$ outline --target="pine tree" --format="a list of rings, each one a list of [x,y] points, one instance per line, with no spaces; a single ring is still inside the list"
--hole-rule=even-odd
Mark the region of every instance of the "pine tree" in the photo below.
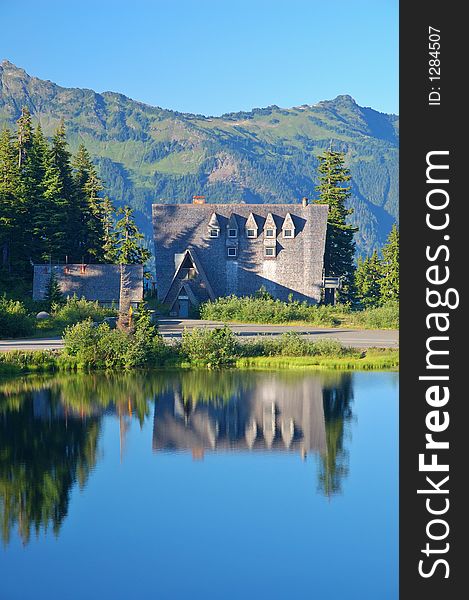
[[[62,121],[52,139],[52,143],[49,154],[48,166],[49,170],[46,176],[48,180],[48,195],[55,205],[56,210],[55,215],[56,224],[53,239],[52,249],[56,260],[62,260],[67,256],[72,260],[80,261],[83,257],[82,249],[79,245],[77,237],[77,226],[80,221],[80,208],[76,201],[76,188],[72,173],[71,158],[67,143],[64,122]]]
[[[53,269],[49,280],[44,298],[48,305],[49,310],[55,306],[53,305],[58,305],[64,303],[64,297],[61,291],[60,286],[55,275]]]
[[[346,203],[350,196],[350,186],[344,185],[351,180],[350,172],[345,166],[343,153],[329,149],[319,156],[319,183],[317,187],[319,198],[316,203],[329,205],[328,221],[324,261],[325,276],[338,276],[343,277],[343,286],[339,295],[340,300],[349,301],[353,299],[354,267],[355,244],[354,237],[357,228],[347,223],[347,219],[353,212],[353,208],[346,208]]]
[[[395,223],[388,237],[387,242],[382,251],[382,269],[381,290],[382,302],[399,301],[399,231]]]
[[[116,222],[116,257],[117,261],[120,265],[120,288],[119,311],[118,327],[126,331],[131,331],[132,327],[131,319],[130,278],[130,274],[126,266],[132,264],[142,264],[150,258],[151,254],[141,243],[144,237],[138,229],[133,217],[133,211],[129,206],[125,206],[117,211],[117,214],[123,216]]]
[[[12,137],[9,131],[5,129],[0,133],[0,268],[10,272],[12,266],[11,262],[12,248],[12,244],[18,230],[18,225],[16,209],[18,204],[19,172],[17,157]]]
[[[31,116],[28,108],[23,106],[21,116],[17,122],[17,138],[18,160],[18,166],[20,170],[24,163],[29,150],[32,144],[33,130]]]
[[[111,263],[117,262],[117,234],[114,228],[114,219],[115,209],[112,202],[108,196],[104,197],[102,205],[102,216],[103,238],[103,256],[104,262]]]
[[[378,306],[381,300],[381,291],[382,265],[379,257],[377,251],[374,251],[371,256],[364,259],[360,257],[358,260],[355,275],[355,285],[357,300],[363,308]]]
[[[53,207],[49,205],[45,197],[46,188],[45,183],[47,163],[49,148],[39,123],[33,132],[32,143],[25,170],[26,188],[28,209],[28,222],[25,229],[28,240],[27,244],[28,258],[34,262],[39,262],[48,256],[48,246],[47,241],[51,234],[50,230],[55,218]]]
[[[133,215],[133,210],[129,206],[125,206],[117,211],[117,215],[123,215],[117,222],[115,227],[116,235],[116,247],[117,245],[116,259],[119,264],[143,264],[150,258],[151,254],[142,244],[142,240],[144,240],[144,236],[139,230],[135,222]]]
[[[92,260],[99,262],[103,260],[104,254],[103,248],[104,240],[103,207],[103,200],[99,194],[103,190],[103,186],[98,176],[89,154],[85,147],[81,144],[73,160],[74,176],[76,191],[76,200],[80,219],[77,223],[77,245],[80,251],[87,253]]]
[[[37,234],[42,239],[42,260],[58,260],[70,253],[70,240],[68,239],[69,205],[64,193],[63,184],[59,167],[57,166],[56,159],[50,147],[48,146],[44,163],[43,195],[44,201],[38,211],[35,223]]]

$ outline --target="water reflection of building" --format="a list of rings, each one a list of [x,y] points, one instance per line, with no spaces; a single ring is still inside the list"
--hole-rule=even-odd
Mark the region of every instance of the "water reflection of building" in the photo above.
[[[191,450],[196,458],[203,456],[204,451],[238,451],[242,450],[287,451],[299,452],[303,456],[310,452],[326,453],[326,438],[322,386],[319,378],[306,376],[298,380],[284,380],[275,375],[266,374],[258,377],[256,383],[240,394],[234,394],[228,401],[191,403],[184,400],[181,388],[177,386],[160,395],[155,404],[153,438],[153,450],[182,451]]]

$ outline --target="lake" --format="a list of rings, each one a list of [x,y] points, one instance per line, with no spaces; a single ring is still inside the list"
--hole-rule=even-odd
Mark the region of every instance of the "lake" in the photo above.
[[[68,375],[0,380],[0,524],[3,543],[0,552],[0,600],[149,599],[167,600],[258,599],[381,600],[398,598],[398,373],[348,373],[205,371],[139,373],[126,375]]]

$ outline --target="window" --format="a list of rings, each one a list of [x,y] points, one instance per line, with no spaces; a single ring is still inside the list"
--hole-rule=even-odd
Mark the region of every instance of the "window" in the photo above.
[[[293,230],[291,229],[284,229],[283,232],[283,237],[288,238],[293,238]]]
[[[247,231],[247,237],[252,238],[253,238],[257,237],[257,233],[256,229],[252,228],[248,228]]]
[[[228,229],[228,237],[231,238],[236,238],[237,236],[237,229]]]
[[[266,237],[271,237],[271,238],[275,237],[275,230],[270,228],[268,230],[267,228],[265,233]]]
[[[237,248],[235,247],[228,247],[227,250],[228,256],[231,257],[236,257],[237,255]]]
[[[275,248],[273,247],[266,247],[265,250],[265,256],[268,257],[275,257]]]
[[[219,230],[217,229],[210,229],[209,234],[211,238],[218,238],[219,236]]]

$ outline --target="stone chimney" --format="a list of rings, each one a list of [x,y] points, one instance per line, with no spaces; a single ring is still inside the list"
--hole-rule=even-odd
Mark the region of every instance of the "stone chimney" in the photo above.
[[[302,200],[302,205],[303,207],[307,207],[308,206],[308,202],[309,202],[307,197],[303,197]]]
[[[197,195],[199,196],[193,196],[192,202],[195,204],[200,205],[205,204],[206,198],[205,200],[205,196]]]

